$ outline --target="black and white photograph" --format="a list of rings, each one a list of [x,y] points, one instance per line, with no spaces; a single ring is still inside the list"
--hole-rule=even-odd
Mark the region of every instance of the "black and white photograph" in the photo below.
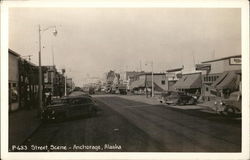
[[[247,23],[243,23],[243,16],[246,17],[249,5],[248,1],[230,1],[235,3],[228,5],[197,6],[190,7],[164,6],[154,3],[152,7],[148,4],[125,5],[115,4],[94,5],[84,4],[68,6],[62,4],[54,5],[23,5],[19,6],[14,3],[5,3],[1,9],[2,20],[6,22],[7,30],[1,36],[7,35],[6,42],[1,43],[6,46],[1,49],[1,62],[5,61],[1,66],[1,116],[1,133],[6,136],[3,140],[7,155],[31,154],[36,158],[35,154],[48,156],[54,153],[63,154],[80,154],[82,159],[86,153],[98,155],[102,153],[129,154],[137,153],[142,154],[163,154],[174,153],[178,154],[187,153],[194,153],[194,157],[200,153],[215,154],[216,159],[223,158],[220,154],[227,155],[232,153],[231,159],[249,159],[249,141],[249,110],[249,47],[244,44],[249,44],[249,39],[245,37]],[[4,72],[7,77],[3,79]],[[10,158],[6,155],[3,159]],[[6,133],[2,131],[4,126]]]

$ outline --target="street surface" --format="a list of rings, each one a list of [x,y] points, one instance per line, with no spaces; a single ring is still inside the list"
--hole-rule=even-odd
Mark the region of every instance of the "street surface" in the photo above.
[[[29,149],[26,151],[73,151],[90,152],[94,151],[131,152],[241,152],[241,120],[237,119],[230,119],[206,112],[202,112],[198,109],[181,109],[159,104],[154,105],[131,100],[124,98],[127,96],[107,95],[92,96],[97,100],[100,110],[97,116],[93,117],[80,117],[71,119],[64,122],[43,124],[24,144]],[[191,106],[186,106],[190,108],[196,108]]]

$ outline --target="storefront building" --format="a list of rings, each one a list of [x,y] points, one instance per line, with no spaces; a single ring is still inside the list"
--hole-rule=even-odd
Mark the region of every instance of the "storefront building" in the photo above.
[[[182,77],[175,83],[173,87],[176,89],[174,90],[176,90],[187,93],[187,94],[200,95],[201,91],[202,82],[201,79],[201,72],[197,72],[199,73],[194,73],[182,74]]]
[[[19,75],[18,64],[20,56],[20,55],[13,51],[9,49],[8,51],[9,57],[9,72],[8,70],[9,76],[9,83],[8,81],[9,89],[9,111],[14,111],[18,109],[19,107]]]
[[[136,75],[136,78],[134,77],[136,80],[131,83],[131,88],[132,90],[141,94],[143,94],[147,91],[149,91],[150,93],[152,86],[152,73],[143,73],[139,75]],[[168,83],[167,78],[165,73],[154,73],[153,76],[153,81],[154,89],[155,93],[159,92],[159,93],[163,91],[167,91],[168,89]]]
[[[196,64],[196,70],[201,70],[202,72],[202,86],[201,93],[204,99],[205,100],[209,100],[213,99],[218,96],[226,98],[231,93],[235,91],[239,91],[240,87],[241,79],[241,55],[236,55],[234,56],[226,57],[218,59],[211,60],[209,61],[205,61],[200,64]]]

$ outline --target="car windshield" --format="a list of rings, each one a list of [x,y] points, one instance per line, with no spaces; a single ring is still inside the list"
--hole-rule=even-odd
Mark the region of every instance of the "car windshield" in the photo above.
[[[229,99],[234,100],[238,100],[239,95],[236,93],[232,94],[231,94],[229,98]]]

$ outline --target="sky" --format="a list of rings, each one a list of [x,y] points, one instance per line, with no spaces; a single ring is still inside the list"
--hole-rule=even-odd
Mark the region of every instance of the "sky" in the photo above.
[[[52,28],[41,33],[42,43],[42,65],[53,65],[53,52],[54,54],[54,63],[58,69],[66,68],[66,72],[69,77],[72,77],[77,86],[81,86],[86,77],[103,77],[106,72],[113,69],[117,72],[132,71],[141,71],[139,70],[151,71],[152,67],[149,64],[153,61],[153,68],[154,72],[164,72],[168,69],[180,67],[183,65],[186,72],[194,72],[194,65],[204,61],[228,56],[241,54],[241,16],[240,9],[228,8],[201,8],[115,8],[9,8],[9,48],[13,50],[22,56],[31,55],[31,62],[38,64],[38,25],[40,24],[42,29],[52,26],[56,26],[58,33],[56,37],[52,35],[53,29]]]

